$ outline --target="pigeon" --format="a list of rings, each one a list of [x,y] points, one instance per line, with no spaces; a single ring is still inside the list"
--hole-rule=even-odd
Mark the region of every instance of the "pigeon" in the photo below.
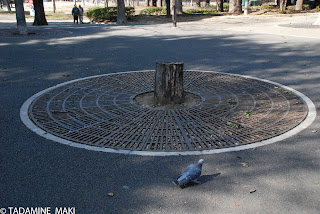
[[[188,166],[187,168],[177,179],[173,180],[173,183],[176,185],[183,186],[189,183],[193,183],[200,184],[199,178],[200,178],[202,167],[204,160],[202,159],[200,159],[197,164],[193,164]]]

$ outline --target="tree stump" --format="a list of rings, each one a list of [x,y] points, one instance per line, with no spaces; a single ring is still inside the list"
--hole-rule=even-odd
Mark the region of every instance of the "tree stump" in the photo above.
[[[154,99],[156,105],[165,105],[180,104],[184,102],[184,98],[183,77],[183,63],[166,63],[160,62],[162,63],[156,62],[155,84]]]

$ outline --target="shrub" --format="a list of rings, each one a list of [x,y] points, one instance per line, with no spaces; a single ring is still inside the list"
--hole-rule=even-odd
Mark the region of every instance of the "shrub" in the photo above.
[[[276,6],[276,5],[262,4],[261,7],[261,9],[267,10],[271,10],[277,7]]]
[[[117,7],[107,7],[105,8],[96,8],[92,9],[87,12],[87,16],[91,21],[95,22],[112,21],[116,21],[117,19]],[[126,7],[126,14],[127,18],[129,18],[134,15],[134,11],[135,12],[133,7]]]
[[[229,9],[229,3],[223,3],[223,7],[225,11]]]
[[[166,13],[166,9],[162,7],[150,7],[146,8],[142,10],[141,10],[140,14],[149,15],[165,15]]]
[[[184,11],[185,13],[190,14],[210,14],[217,13],[217,11],[215,10],[204,10],[206,9],[202,10],[201,9],[199,10],[195,9],[192,9]]]

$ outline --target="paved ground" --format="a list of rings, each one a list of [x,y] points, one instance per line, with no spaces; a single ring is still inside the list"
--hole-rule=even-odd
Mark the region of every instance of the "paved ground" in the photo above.
[[[319,116],[309,128],[290,138],[267,146],[245,151],[202,156],[149,157],[102,153],[74,148],[47,140],[35,134],[23,125],[18,114],[24,101],[34,94],[51,86],[70,80],[100,74],[134,70],[154,69],[156,60],[175,61],[184,61],[186,69],[211,70],[248,75],[271,80],[291,87],[307,95],[315,104],[318,110],[320,104],[319,87],[320,28],[295,28],[279,27],[278,24],[311,24],[318,16],[311,14],[290,16],[224,17],[216,17],[199,21],[178,23],[178,28],[172,28],[172,24],[164,23],[150,24],[146,23],[126,26],[106,25],[74,25],[69,22],[51,22],[45,27],[29,27],[30,31],[42,32],[47,31],[51,33],[44,35],[36,34],[25,37],[13,36],[8,37],[1,33],[15,28],[15,23],[0,16],[0,89],[1,93],[0,132],[0,208],[9,206],[26,207],[75,207],[79,214],[103,213],[242,213],[247,214],[268,213],[319,213],[320,179],[320,146],[319,141],[320,125]],[[171,182],[189,163],[196,162],[200,157],[205,159],[202,178],[203,184],[183,189],[173,186]],[[243,162],[249,163],[249,167],[242,167]],[[57,30],[70,33],[57,33]],[[114,192],[113,198],[107,195]]]

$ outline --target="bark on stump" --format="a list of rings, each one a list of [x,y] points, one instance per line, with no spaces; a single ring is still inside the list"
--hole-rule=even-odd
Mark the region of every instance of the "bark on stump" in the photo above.
[[[154,99],[156,105],[165,105],[180,104],[184,102],[184,98],[183,77],[183,63],[156,63],[155,84]]]

